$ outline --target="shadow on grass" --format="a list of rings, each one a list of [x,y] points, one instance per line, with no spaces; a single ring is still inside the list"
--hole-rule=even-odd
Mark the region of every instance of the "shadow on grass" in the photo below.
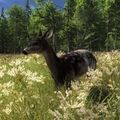
[[[90,90],[88,95],[86,99],[86,106],[89,107],[92,105],[96,105],[102,103],[108,104],[107,103],[107,101],[111,98],[112,94],[112,89],[111,91],[110,87],[106,86],[93,86]]]

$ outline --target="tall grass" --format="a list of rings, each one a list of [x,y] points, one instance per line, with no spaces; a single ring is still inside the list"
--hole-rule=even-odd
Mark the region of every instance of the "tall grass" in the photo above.
[[[59,91],[55,89],[54,82],[50,75],[50,71],[48,69],[43,57],[38,55],[32,55],[28,56],[16,55],[17,56],[9,55],[1,55],[0,58],[0,120],[59,120],[120,120],[120,52],[114,51],[115,52],[101,53],[96,53],[97,61],[98,61],[97,65],[97,69],[94,71],[90,71],[85,75],[80,78],[73,83],[72,84],[72,90],[65,90],[63,86]]]

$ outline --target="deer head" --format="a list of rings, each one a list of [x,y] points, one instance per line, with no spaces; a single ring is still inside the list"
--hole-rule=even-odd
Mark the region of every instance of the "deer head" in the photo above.
[[[41,36],[39,36],[32,40],[23,51],[23,54],[28,55],[26,54],[35,53],[41,53],[42,52],[46,49],[47,45],[46,47],[47,43],[47,39],[48,41],[53,35],[53,29],[50,29]]]

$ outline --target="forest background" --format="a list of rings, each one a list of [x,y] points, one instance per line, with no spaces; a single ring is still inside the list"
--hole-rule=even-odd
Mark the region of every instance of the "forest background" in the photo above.
[[[26,44],[30,41],[37,36],[42,35],[48,28],[52,28],[54,29],[54,33],[53,38],[49,41],[52,46],[56,52],[61,51],[67,52],[70,51],[77,49],[82,49],[82,48],[91,50],[92,51],[109,51],[113,50],[120,49],[120,0],[65,0],[65,3],[63,8],[61,8],[55,4],[52,0],[35,0],[36,6],[33,8],[30,7],[30,1],[26,0],[26,4],[25,7],[24,7],[17,5],[13,5],[11,8],[4,10],[4,8],[1,9],[0,18],[0,53],[21,53],[21,52]]]

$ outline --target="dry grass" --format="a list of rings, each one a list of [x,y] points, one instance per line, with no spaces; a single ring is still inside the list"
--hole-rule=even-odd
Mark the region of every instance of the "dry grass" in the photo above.
[[[42,56],[36,55],[27,56],[27,57],[20,55],[1,55],[0,58],[0,116],[0,120],[54,120],[52,119],[59,120],[120,120],[120,52],[114,51],[115,52],[101,53],[96,53],[98,63],[96,71],[89,71],[88,73],[72,84],[72,90],[65,90],[62,87],[61,90],[56,92],[54,85],[54,83],[52,79]]]

